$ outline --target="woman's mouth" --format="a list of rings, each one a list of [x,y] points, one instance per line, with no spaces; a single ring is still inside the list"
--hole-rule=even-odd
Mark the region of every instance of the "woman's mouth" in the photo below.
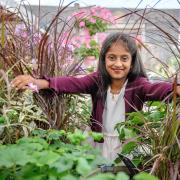
[[[123,69],[112,69],[114,72],[119,73],[123,71]]]

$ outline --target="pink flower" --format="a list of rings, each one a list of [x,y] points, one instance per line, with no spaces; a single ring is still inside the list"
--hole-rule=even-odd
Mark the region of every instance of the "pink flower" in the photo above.
[[[90,49],[91,48],[90,43],[90,41],[86,41],[85,44],[88,49]]]
[[[90,22],[94,24],[95,22],[96,24],[96,19],[92,18],[90,18],[89,21]]]
[[[83,31],[84,35],[85,36],[90,36],[89,30],[88,29],[84,29],[84,33]]]
[[[37,93],[39,92],[37,85],[33,84],[34,83],[30,83],[28,84],[29,88],[30,89],[34,92],[38,92]]]
[[[86,22],[82,21],[79,23],[79,27],[85,27],[85,23]]]

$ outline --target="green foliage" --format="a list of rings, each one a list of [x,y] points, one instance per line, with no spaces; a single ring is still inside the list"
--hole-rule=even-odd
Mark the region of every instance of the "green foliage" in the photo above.
[[[128,143],[123,145],[121,153],[124,154],[130,154],[137,146],[136,142],[128,142]]]
[[[99,56],[100,51],[99,53],[99,45],[95,40],[91,40],[90,42],[90,46],[88,49],[85,44],[82,44],[80,48],[76,48],[74,52],[75,55],[80,58],[83,59],[88,56],[94,56],[97,60]]]
[[[80,175],[84,176],[88,174],[92,169],[87,160],[83,158],[79,158],[77,162],[77,165],[76,170]]]
[[[122,143],[121,153],[125,155],[131,155],[133,163],[140,169],[153,169],[153,173],[160,178],[168,178],[170,175],[176,173],[169,167],[168,163],[176,165],[179,157],[178,149],[177,137],[179,133],[178,129],[179,125],[180,125],[176,119],[176,116],[178,119],[178,115],[173,116],[175,110],[171,104],[165,104],[161,102],[148,102],[145,107],[145,110],[140,112],[134,112],[129,114],[127,121],[117,124],[116,128],[117,128],[119,134],[119,138]],[[136,177],[139,179],[154,179],[150,175],[144,174],[142,174]],[[179,107],[177,104],[177,111]],[[155,169],[151,168],[155,166]],[[145,175],[148,178],[144,178]]]
[[[93,177],[87,179],[90,180],[115,180],[115,176],[114,175],[110,173],[105,173],[107,174],[99,174]]]
[[[48,123],[45,116],[42,111],[38,106],[34,104],[33,96],[32,92],[28,91],[27,90],[24,94],[12,93],[11,94],[11,99],[9,100],[5,97],[6,98],[1,98],[0,105],[1,109],[0,114],[0,143],[12,143],[16,141],[19,138],[23,136],[28,136],[33,129],[36,128],[38,123],[42,122],[46,124],[48,124]]]
[[[61,131],[53,130],[46,131],[42,130],[35,130],[32,137],[25,137],[18,140],[16,144],[0,145],[0,179],[4,180],[9,179],[30,179],[28,180],[35,179],[41,180],[46,179],[65,179],[63,180],[84,178],[90,180],[99,180],[103,179],[112,180],[129,180],[129,176],[122,172],[120,172],[116,175],[110,173],[102,174],[98,171],[96,171],[100,173],[89,176],[88,175],[97,170],[98,165],[108,163],[105,159],[101,157],[99,151],[88,145],[87,144],[79,145],[79,141],[83,141],[84,139],[82,134],[80,131],[76,131],[74,134],[72,133],[71,141],[74,137],[73,144],[63,142],[63,139],[68,140],[69,138],[69,133],[62,130]],[[144,174],[143,177],[150,177],[152,176]],[[78,140],[78,144],[74,144],[76,141],[78,136]],[[139,178],[137,175],[137,180],[142,177],[142,174]],[[80,135],[81,136],[81,140],[79,140]]]
[[[103,138],[103,134],[101,133],[94,132],[90,132],[89,135],[92,136],[93,140],[94,138],[94,141],[98,142],[102,140]]]
[[[69,133],[62,131],[51,130],[44,132],[44,130],[37,130],[33,132],[34,137],[22,138],[18,140],[16,144],[8,145],[0,145],[0,179],[8,179],[10,178],[15,179],[19,178],[24,179],[48,179],[55,178],[66,179],[70,178],[75,179],[81,176],[85,176],[90,173],[94,169],[96,169],[98,164],[104,163],[106,162],[99,154],[97,150],[92,147],[88,145],[76,145],[62,142],[63,138],[68,140]],[[78,135],[78,143],[79,141],[79,137],[83,135],[78,130],[74,135],[72,134],[71,140],[74,138],[74,142],[76,140]]]
[[[98,32],[105,32],[107,30],[108,24],[108,23],[97,17],[93,16],[91,17],[94,18],[96,21],[96,23],[93,23],[88,20],[89,19],[84,19],[85,25],[88,29],[91,36],[96,34]],[[82,20],[83,22],[83,19]]]
[[[80,145],[80,143],[85,140],[86,140],[87,136],[86,135],[81,132],[83,131],[78,130],[77,129],[74,133],[68,132],[67,137],[70,142],[71,143],[76,145]]]
[[[32,158],[30,158],[30,156],[26,153],[28,152],[22,151],[24,150],[18,148],[15,146],[9,146],[2,148],[0,151],[1,160],[0,162],[0,166],[3,167],[9,168],[15,166],[13,165],[17,165],[24,166],[27,162],[31,162]]]
[[[139,174],[134,176],[134,180],[158,180],[158,178],[154,176],[144,172],[140,173]]]

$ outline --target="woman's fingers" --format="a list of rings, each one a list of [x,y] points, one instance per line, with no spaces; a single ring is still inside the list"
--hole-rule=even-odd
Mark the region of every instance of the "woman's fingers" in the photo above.
[[[18,88],[21,83],[21,81],[17,79],[15,79],[11,82],[11,86],[14,88]]]
[[[21,75],[17,76],[14,80],[13,79],[11,83],[12,87],[13,87],[18,90],[21,89],[27,89],[28,88],[28,84],[31,83],[33,83],[33,78],[31,76],[27,75]]]

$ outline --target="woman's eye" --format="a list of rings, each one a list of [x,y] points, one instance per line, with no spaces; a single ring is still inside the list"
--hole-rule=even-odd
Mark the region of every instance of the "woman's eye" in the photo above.
[[[126,60],[130,59],[126,56],[122,57],[123,62],[124,61],[128,61]]]
[[[113,56],[108,56],[108,59],[111,60],[115,60],[115,57]]]

